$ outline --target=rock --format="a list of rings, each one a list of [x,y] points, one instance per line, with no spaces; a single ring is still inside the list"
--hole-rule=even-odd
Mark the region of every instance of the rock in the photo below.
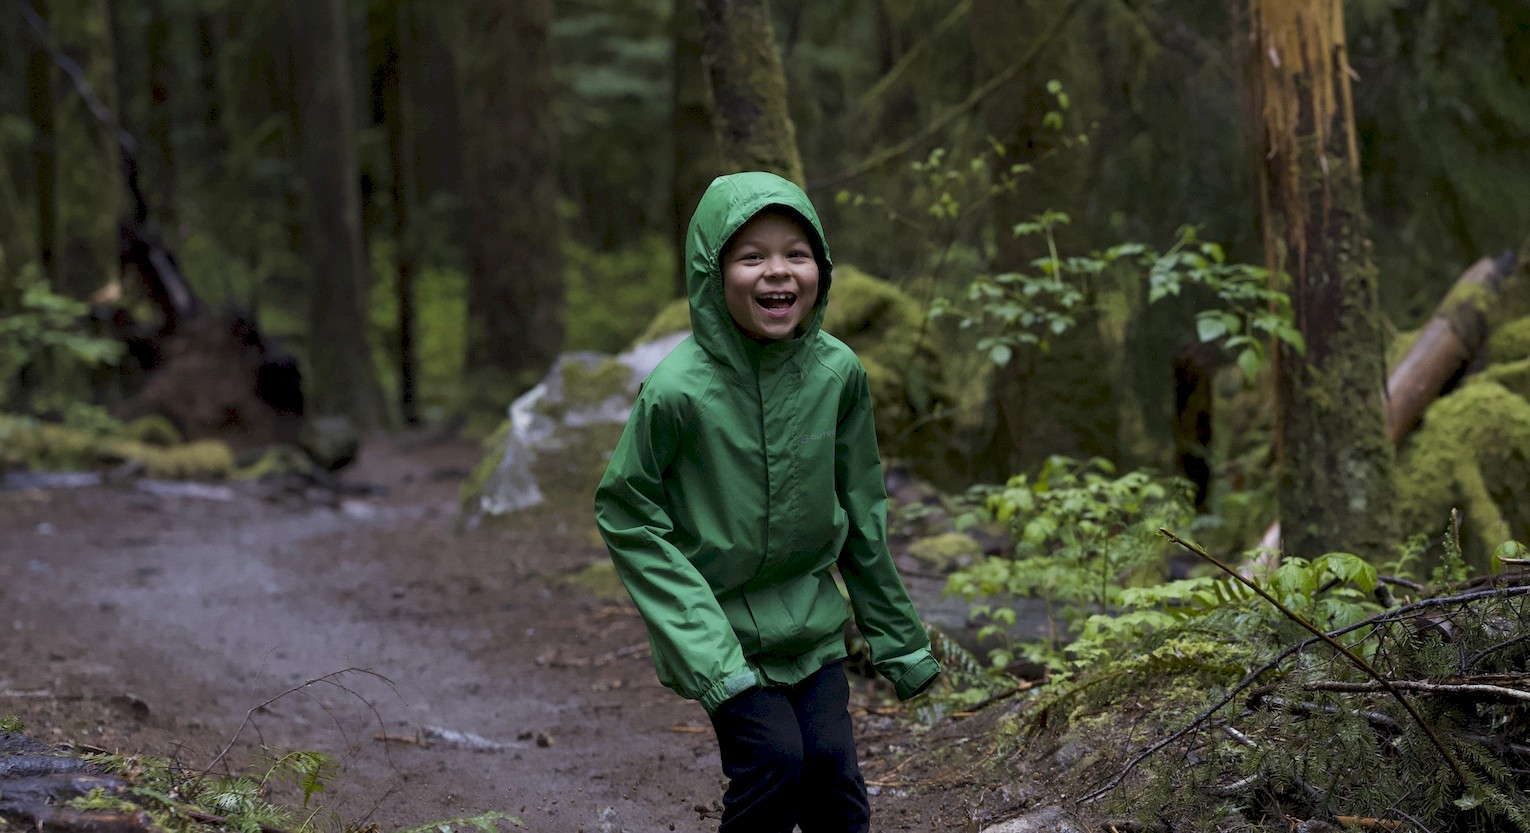
[[[981,833],[1089,833],[1089,827],[1070,817],[1059,807],[1044,807],[1019,817],[982,829]]]
[[[538,506],[555,497],[588,502],[628,416],[643,378],[689,333],[679,332],[634,348],[617,356],[579,351],[560,356],[545,379],[510,405],[508,420],[488,443],[489,453],[464,490],[464,509],[470,528],[487,518]]]

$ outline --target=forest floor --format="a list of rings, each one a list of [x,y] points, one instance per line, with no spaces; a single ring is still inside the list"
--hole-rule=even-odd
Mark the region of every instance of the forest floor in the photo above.
[[[457,487],[483,451],[474,443],[402,436],[370,442],[343,478],[348,496],[328,504],[305,499],[274,501],[237,486],[178,496],[116,486],[0,492],[0,717],[18,716],[32,736],[51,745],[167,757],[190,768],[260,774],[262,757],[302,749],[333,755],[338,767],[316,801],[333,827],[395,829],[498,810],[519,818],[528,831],[715,831],[723,782],[710,725],[702,709],[657,685],[642,627],[630,603],[602,598],[568,578],[605,557],[582,507],[564,507],[462,531],[457,504]],[[856,681],[852,702],[877,831],[977,830],[1007,796],[978,782],[960,729],[922,726],[872,682]]]

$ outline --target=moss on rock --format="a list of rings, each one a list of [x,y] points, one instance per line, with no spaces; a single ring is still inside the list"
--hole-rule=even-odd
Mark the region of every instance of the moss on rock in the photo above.
[[[915,558],[937,570],[944,572],[963,567],[982,558],[983,552],[981,545],[966,534],[955,532],[949,532],[916,540],[909,545],[909,553]]]
[[[1495,363],[1516,361],[1530,358],[1530,318],[1521,318],[1506,323],[1494,330],[1487,343],[1486,352],[1488,361]]]
[[[1445,527],[1451,509],[1459,509],[1463,517],[1462,544],[1474,569],[1487,570],[1487,554],[1506,539],[1530,537],[1530,402],[1496,381],[1478,377],[1429,407],[1422,423],[1401,449],[1398,472],[1399,510],[1406,532],[1437,532]]]
[[[137,440],[119,439],[106,442],[102,449],[104,458],[136,463],[142,465],[145,476],[156,479],[191,480],[214,480],[227,478],[233,473],[235,466],[234,453],[227,444],[217,440],[200,440],[169,447],[154,446]]]

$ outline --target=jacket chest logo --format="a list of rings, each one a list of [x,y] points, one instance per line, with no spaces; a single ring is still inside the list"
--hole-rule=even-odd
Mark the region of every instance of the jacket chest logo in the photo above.
[[[836,434],[832,431],[820,432],[800,435],[799,445],[806,445],[813,441],[831,438]]]

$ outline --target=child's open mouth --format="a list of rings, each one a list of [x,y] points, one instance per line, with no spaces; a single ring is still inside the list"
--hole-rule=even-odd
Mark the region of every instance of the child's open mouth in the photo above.
[[[796,295],[792,293],[769,293],[756,297],[757,304],[770,313],[781,314],[790,310],[795,303]]]

